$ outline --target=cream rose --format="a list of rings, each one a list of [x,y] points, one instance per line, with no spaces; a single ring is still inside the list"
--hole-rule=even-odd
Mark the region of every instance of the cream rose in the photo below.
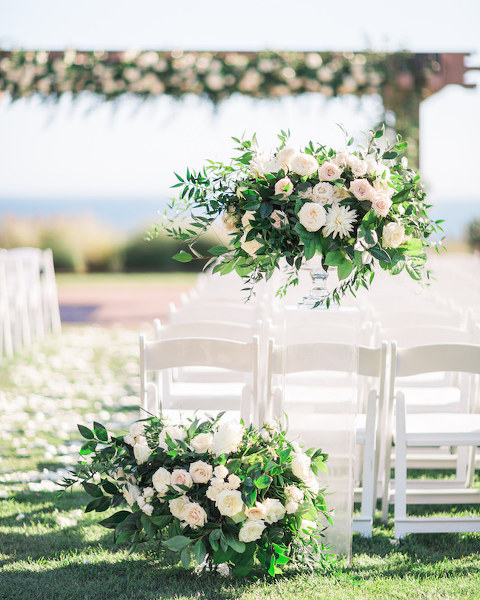
[[[288,220],[286,215],[283,211],[275,210],[270,214],[270,219],[274,219],[273,220],[272,226],[277,229],[278,229],[282,226],[287,224]]]
[[[244,512],[245,516],[249,519],[254,520],[264,520],[267,514],[267,510],[264,504],[257,501],[255,506],[246,508]]]
[[[362,201],[367,200],[371,200],[374,194],[374,190],[370,183],[365,179],[356,179],[350,183],[350,191],[358,200]]]
[[[332,162],[327,161],[321,165],[318,171],[319,181],[332,181],[340,178],[343,170],[336,164]]]
[[[298,153],[292,160],[291,167],[292,171],[301,176],[306,176],[311,175],[317,171],[318,167],[318,163],[315,157],[309,154],[303,153]]]
[[[253,211],[246,211],[242,217],[241,220],[242,226],[246,229],[250,227],[250,221],[254,220],[255,218],[255,212]]]
[[[226,231],[229,233],[234,233],[239,230],[237,230],[238,217],[234,214],[232,214],[228,212],[224,212],[222,216],[222,221]]]
[[[404,226],[395,222],[391,222],[383,227],[382,238],[382,244],[384,248],[395,248],[400,246],[405,240],[405,230]]]
[[[289,171],[291,168],[292,161],[298,152],[295,148],[291,147],[285,147],[277,153],[276,158],[277,161],[281,166],[285,172]]]
[[[161,467],[152,475],[152,483],[155,489],[161,497],[165,495],[168,491],[168,487],[170,484],[171,479],[171,475],[169,471],[162,467]]]
[[[192,478],[189,472],[183,469],[174,469],[171,475],[171,485],[176,491],[184,493],[186,492],[178,486],[184,486],[190,488],[193,483]]]
[[[154,489],[151,487],[147,487],[143,489],[143,494],[146,499],[149,499],[154,496]]]
[[[392,201],[387,193],[381,192],[376,192],[372,199],[372,207],[377,215],[384,217],[388,215],[389,210],[392,205]]]
[[[308,186],[305,190],[301,190],[297,192],[297,194],[300,198],[305,199],[312,199],[313,188],[312,186]]]
[[[201,433],[194,437],[190,442],[190,448],[194,451],[198,453],[205,453],[210,451],[212,446],[213,435],[209,433]]]
[[[212,477],[213,471],[212,466],[202,461],[197,461],[189,465],[189,472],[194,483],[208,483]]]
[[[153,512],[154,507],[151,504],[145,503],[141,509],[143,512],[149,516],[151,516]]]
[[[139,465],[143,464],[148,461],[151,454],[151,450],[147,445],[135,444],[135,446],[133,447],[135,459]]]
[[[216,478],[223,479],[225,479],[229,474],[228,468],[224,465],[220,465],[216,467],[215,468],[213,472]]]
[[[273,499],[269,498],[263,501],[266,510],[266,514],[265,521],[270,524],[274,523],[280,520],[285,516],[286,510],[282,503],[277,499]]]
[[[302,207],[297,214],[300,224],[308,231],[313,232],[317,231],[325,224],[326,218],[326,212],[322,205],[312,202],[307,202]]]
[[[212,452],[217,456],[224,454],[228,454],[236,451],[240,445],[244,434],[244,428],[241,424],[234,421],[226,421],[219,426],[213,437],[212,448]]]
[[[241,493],[237,490],[224,490],[219,492],[216,501],[216,505],[219,511],[222,515],[232,517],[238,514],[242,511],[243,506],[243,502],[241,497]]]
[[[373,182],[373,189],[377,192],[385,193],[386,194],[391,198],[396,192],[396,190],[388,185],[388,180],[377,179]]]
[[[123,439],[125,443],[131,446],[134,446],[135,442],[135,438],[134,437],[130,435],[126,435]]]
[[[207,515],[204,509],[197,503],[190,502],[185,505],[182,511],[182,520],[186,522],[191,528],[196,529],[204,526],[207,520]]]
[[[367,172],[368,166],[367,162],[353,155],[351,155],[348,160],[348,165],[352,171],[353,175],[356,177],[360,177],[364,176]]]
[[[317,478],[312,474],[311,475],[308,479],[307,478],[304,482],[307,488],[312,494],[317,495],[319,491],[319,483]]]
[[[298,503],[302,503],[304,499],[304,493],[301,489],[294,485],[293,485],[285,487],[285,491],[286,497],[290,500],[291,500]]]
[[[298,510],[299,506],[300,505],[296,502],[292,500],[290,500],[286,503],[285,507],[286,513],[289,514],[293,514]]]
[[[234,474],[230,474],[228,478],[228,482],[227,485],[230,490],[237,489],[240,487],[241,481],[240,477]]]
[[[173,440],[171,441],[181,440],[183,441],[186,437],[186,432],[184,428],[179,426],[167,426],[161,431],[158,444],[160,448],[166,451],[170,450],[170,449],[166,442],[166,438],[167,434]]]
[[[140,496],[141,498],[141,492],[138,486],[127,483],[127,484],[123,491],[123,495],[128,505],[131,506],[137,501]]]
[[[284,177],[276,182],[275,187],[275,195],[283,194],[284,196],[288,196],[292,194],[294,187],[292,181],[288,177]]]
[[[255,238],[251,240],[246,241],[246,233],[241,239],[241,247],[245,252],[251,256],[255,256],[257,251],[261,248],[263,244],[256,239]]]
[[[311,199],[316,203],[324,205],[332,203],[333,197],[334,187],[330,183],[324,182],[320,182],[313,187],[311,194]]]
[[[266,526],[264,522],[260,520],[248,520],[243,523],[239,533],[239,540],[243,542],[248,543],[260,539],[264,530]]]
[[[143,422],[134,422],[130,427],[129,432],[132,437],[136,438],[136,437],[144,435],[145,427],[145,423]]]
[[[302,481],[308,480],[311,476],[311,459],[306,453],[300,452],[295,455],[291,462],[292,473]]]
[[[217,499],[219,494],[222,490],[215,486],[211,485],[207,488],[207,489],[205,493],[207,498],[215,502]]]
[[[181,496],[181,497],[173,499],[169,501],[169,508],[172,515],[178,519],[183,520],[183,512],[186,506],[190,504],[190,500],[185,496]]]

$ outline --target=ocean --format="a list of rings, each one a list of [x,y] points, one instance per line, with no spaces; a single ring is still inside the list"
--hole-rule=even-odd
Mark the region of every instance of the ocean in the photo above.
[[[7,215],[41,217],[46,218],[56,216],[74,217],[81,215],[92,215],[105,225],[125,231],[139,231],[152,226],[154,222],[159,222],[168,202],[165,198],[130,198],[114,199],[110,198],[88,199],[40,199],[36,198],[8,199],[0,199],[0,220]],[[475,218],[480,219],[480,199],[473,199],[469,201],[441,201],[434,205],[431,212],[432,217],[436,219],[445,219],[443,227],[448,238],[454,240],[460,240],[464,238],[469,223]]]

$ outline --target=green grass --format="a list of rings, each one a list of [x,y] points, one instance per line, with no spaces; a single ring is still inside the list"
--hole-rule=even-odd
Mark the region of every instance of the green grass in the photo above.
[[[160,285],[165,286],[191,286],[194,282],[198,275],[197,273],[183,272],[160,273],[156,272],[150,272],[148,273],[56,273],[56,280],[59,287],[84,286],[92,287],[99,286],[156,286]]]
[[[134,332],[87,327],[66,329],[61,340],[52,339],[0,369],[3,393],[0,397],[1,433],[0,490],[7,492],[8,498],[0,500],[0,600],[268,600],[398,600],[478,600],[480,596],[480,534],[411,535],[399,542],[394,541],[392,518],[386,527],[376,521],[372,540],[354,536],[352,566],[339,560],[337,572],[329,575],[288,572],[276,582],[258,574],[238,581],[212,574],[200,576],[169,563],[151,546],[129,555],[126,548],[114,546],[111,532],[99,526],[98,521],[107,515],[80,512],[87,502],[87,495],[77,490],[56,499],[56,492],[39,489],[35,484],[21,483],[22,474],[29,470],[56,469],[64,466],[63,450],[54,453],[51,449],[68,442],[80,441],[74,425],[78,422],[88,423],[94,418],[111,423],[114,430],[124,429],[136,417],[137,371],[137,340]],[[413,507],[413,513],[437,510],[452,513],[457,509],[448,507]],[[479,508],[458,506],[458,512],[472,512],[480,516]],[[74,521],[62,523],[63,517]]]

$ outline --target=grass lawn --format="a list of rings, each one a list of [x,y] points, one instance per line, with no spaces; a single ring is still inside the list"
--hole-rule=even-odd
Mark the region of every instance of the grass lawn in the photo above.
[[[397,543],[393,538],[392,520],[386,527],[377,522],[372,540],[354,536],[352,566],[340,559],[336,573],[329,575],[289,572],[276,581],[257,574],[244,580],[235,580],[210,574],[201,577],[167,562],[151,546],[129,555],[126,548],[113,546],[112,532],[96,524],[108,514],[82,513],[88,497],[78,490],[57,499],[54,482],[67,466],[74,463],[81,442],[75,423],[90,423],[93,419],[106,423],[112,431],[123,431],[137,417],[137,336],[135,332],[93,327],[67,328],[60,340],[52,339],[0,368],[0,565],[0,600],[217,600],[309,600],[313,599],[436,600],[480,599],[480,534],[412,535]],[[479,508],[464,506],[461,510],[480,516]]]
[[[109,286],[146,286],[150,285],[155,286],[161,285],[166,287],[171,286],[189,286],[193,285],[199,273],[183,272],[171,272],[167,273],[149,272],[147,273],[56,273],[56,279],[58,287],[68,287],[77,286],[82,287]]]

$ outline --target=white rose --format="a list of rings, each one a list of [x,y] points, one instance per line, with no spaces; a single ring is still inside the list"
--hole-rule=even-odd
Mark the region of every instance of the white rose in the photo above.
[[[135,443],[135,439],[131,435],[127,435],[123,437],[125,443],[131,446],[133,446]]]
[[[178,486],[185,486],[189,488],[191,487],[193,483],[192,478],[189,472],[183,469],[174,469],[171,475],[171,485],[176,491],[184,493],[186,492]]]
[[[283,166],[280,161],[267,155],[263,153],[259,153],[254,156],[250,162],[249,165],[250,170],[254,177],[264,177],[268,173],[274,173],[279,171]]]
[[[320,182],[313,187],[311,194],[311,199],[316,203],[324,205],[332,202],[333,198],[334,186],[326,182]]]
[[[274,499],[268,498],[263,503],[266,509],[267,515],[266,513],[265,521],[270,524],[274,523],[280,520],[285,516],[286,510],[282,503],[278,499]]]
[[[305,199],[312,199],[313,188],[312,186],[308,186],[305,190],[301,190],[297,192],[297,194],[300,198]]]
[[[155,489],[160,496],[164,496],[168,491],[168,487],[170,484],[171,479],[171,475],[167,469],[161,467],[152,475],[152,483]]]
[[[181,496],[181,497],[173,499],[169,501],[169,508],[172,515],[178,519],[183,520],[183,512],[186,506],[190,504],[190,500],[185,496]]]
[[[392,197],[396,192],[396,190],[388,185],[388,180],[384,180],[380,179],[377,178],[373,183],[373,189],[377,192],[385,193],[386,194],[390,197]]]
[[[308,480],[311,476],[311,459],[307,454],[303,453],[297,453],[294,457],[291,462],[291,467],[292,473],[302,481]]]
[[[367,173],[368,165],[366,161],[359,158],[351,154],[348,161],[348,165],[352,171],[353,175],[357,177],[362,177]]]
[[[146,504],[146,501],[142,494],[137,499],[137,503],[140,509],[141,508]]]
[[[308,231],[313,232],[317,231],[325,224],[326,218],[326,212],[322,205],[312,202],[305,203],[297,214],[300,224]]]
[[[284,196],[288,196],[292,194],[294,185],[288,177],[284,177],[276,182],[275,187],[275,195],[283,194]]]
[[[159,438],[159,447],[166,451],[171,450],[166,443],[166,439],[167,433],[172,441],[181,440],[183,441],[186,437],[186,432],[184,428],[179,426],[166,426],[161,432]]]
[[[264,520],[267,514],[267,510],[264,504],[259,502],[256,502],[255,506],[246,508],[244,512],[246,517],[251,520]]]
[[[145,437],[143,436],[137,436],[135,439],[135,444],[142,445],[147,445],[147,441]]]
[[[285,147],[277,153],[276,158],[277,162],[281,165],[283,170],[286,172],[291,169],[292,162],[294,158],[298,153],[297,149],[290,147]]]
[[[332,181],[340,178],[343,170],[336,164],[332,162],[327,161],[321,165],[318,171],[319,181]]]
[[[242,217],[241,222],[243,227],[246,229],[250,227],[250,221],[254,220],[255,218],[255,212],[253,211],[246,211]]]
[[[244,433],[244,429],[242,425],[234,421],[226,421],[218,427],[217,431],[214,433],[212,445],[212,452],[217,456],[224,454],[228,454],[237,451],[242,441]]]
[[[237,227],[238,219],[237,215],[226,212],[224,212],[222,216],[222,221],[226,231],[229,233],[235,233],[237,230],[238,232]]]
[[[232,489],[231,490],[240,488],[241,480],[236,474],[231,474],[228,478],[228,489]]]
[[[154,496],[154,489],[151,487],[145,487],[143,491],[143,496],[147,499],[148,499]]]
[[[273,221],[272,226],[277,229],[278,229],[282,226],[287,225],[288,221],[286,214],[282,211],[278,210],[274,210],[269,216]]]
[[[189,502],[189,503],[185,505],[182,511],[182,520],[186,522],[191,528],[196,529],[204,526],[207,520],[207,515],[204,509],[197,503],[193,503]]]
[[[319,485],[318,480],[312,473],[311,476],[307,479],[304,482],[307,488],[312,494],[317,495],[319,491]]]
[[[292,486],[287,486],[285,489],[285,493],[288,499],[298,503],[302,503],[304,499],[304,493],[301,489],[294,485],[290,485]]]
[[[219,494],[222,490],[215,486],[211,485],[207,488],[207,489],[205,493],[207,498],[208,498],[213,501],[217,500]]]
[[[143,422],[134,422],[130,427],[129,432],[131,436],[135,438],[144,434],[145,427],[145,423]]]
[[[298,510],[299,506],[300,505],[296,502],[292,500],[291,500],[286,503],[285,508],[287,514],[293,514]]]
[[[138,486],[127,483],[127,484],[123,491],[123,495],[125,499],[129,506],[133,505],[141,495],[141,491]]]
[[[374,190],[370,183],[365,179],[356,179],[350,183],[350,191],[357,199],[361,201],[366,200],[371,200],[374,194]]]
[[[141,509],[143,512],[149,516],[151,516],[153,512],[154,507],[151,504],[145,503]]]
[[[257,251],[264,245],[255,238],[251,240],[246,241],[246,234],[240,239],[241,247],[245,252],[251,256],[255,256]]]
[[[299,153],[293,157],[291,164],[291,169],[297,174],[301,176],[306,176],[311,175],[317,171],[318,167],[318,163],[315,157],[309,154],[303,153]]]
[[[198,453],[205,453],[211,450],[213,437],[211,433],[201,433],[194,437],[190,442],[190,446],[192,450]]]
[[[243,542],[248,543],[260,539],[264,530],[266,526],[264,522],[260,520],[248,520],[243,523],[239,533],[239,540]]]
[[[191,464],[190,463],[189,472],[194,483],[208,483],[212,477],[213,471],[212,466],[202,461],[197,461]]]
[[[342,186],[342,187],[333,186],[333,190],[332,201],[334,202],[338,202],[341,200],[349,197],[349,193],[347,189],[346,188]]]
[[[388,215],[389,210],[392,205],[392,201],[387,193],[381,192],[377,192],[373,194],[372,203],[372,207],[377,215],[384,217]]]
[[[220,465],[216,467],[215,468],[213,472],[216,478],[223,479],[225,479],[229,474],[228,468],[224,465]]]
[[[263,441],[266,442],[270,441],[271,437],[269,432],[264,429],[261,430],[260,435]]]
[[[241,497],[241,493],[237,490],[224,490],[219,492],[216,501],[216,505],[219,511],[222,515],[232,517],[238,514],[242,511],[243,506],[243,502]]]
[[[146,445],[136,444],[133,448],[134,452],[134,455],[138,465],[144,464],[147,461],[150,456],[151,452],[150,448]]]
[[[213,477],[210,482],[211,486],[212,486],[220,490],[228,489],[228,486],[225,480],[217,477]]]
[[[400,246],[405,240],[405,230],[404,226],[394,222],[391,222],[383,227],[382,240],[382,244],[384,248],[395,248]]]
[[[371,156],[367,157],[366,161],[367,167],[367,173],[371,175],[376,174],[379,170],[379,165],[375,158]]]
[[[332,162],[332,163],[343,167],[348,165],[351,155],[345,152],[337,152],[336,156],[329,161]]]

